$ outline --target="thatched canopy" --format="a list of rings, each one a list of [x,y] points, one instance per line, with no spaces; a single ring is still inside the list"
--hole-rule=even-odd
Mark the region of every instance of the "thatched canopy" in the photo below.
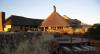
[[[62,26],[65,27],[70,25],[65,21],[63,17],[56,12],[56,7],[54,5],[54,11],[48,16],[46,20],[43,21],[41,27],[45,27],[58,26]]]

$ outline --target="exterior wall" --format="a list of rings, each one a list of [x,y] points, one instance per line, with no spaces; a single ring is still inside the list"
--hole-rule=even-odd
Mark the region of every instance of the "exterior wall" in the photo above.
[[[5,22],[4,32],[8,32],[11,28],[12,27],[11,22],[11,20],[9,20]]]
[[[3,32],[4,25],[5,17],[5,13],[4,12],[0,12],[0,32]]]
[[[84,34],[85,33],[85,29],[81,28],[76,28],[78,29],[75,29],[74,33],[79,34]]]
[[[83,34],[88,31],[88,28],[90,27],[86,27],[82,26],[84,27],[76,28],[74,31],[74,33],[79,34]]]
[[[69,34],[73,32],[72,27],[64,27],[60,26],[58,27],[54,26],[56,27],[43,27],[43,31],[51,32],[55,32],[64,33],[68,33]]]
[[[72,27],[68,27],[65,29],[68,34],[73,34],[73,28]]]
[[[11,33],[12,32],[27,32],[36,31],[40,31],[40,29],[39,28],[35,28],[30,26],[26,26],[22,25],[24,26],[16,25],[18,26],[12,26],[8,29],[8,32],[10,28]],[[7,26],[7,28],[8,28],[8,27]]]
[[[9,31],[10,28],[11,30],[11,25],[6,25],[4,29],[5,32]]]
[[[56,27],[43,27],[43,31],[48,32],[57,32],[61,33],[74,34],[84,34],[85,33],[87,29],[85,28],[78,28],[74,29],[71,27],[60,27],[62,28]]]

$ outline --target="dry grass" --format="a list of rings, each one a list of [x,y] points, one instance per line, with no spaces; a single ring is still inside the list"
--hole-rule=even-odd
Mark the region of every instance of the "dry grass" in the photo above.
[[[50,52],[49,52],[51,48],[50,47],[50,43],[51,45],[52,41],[55,41],[53,35],[48,33],[42,32],[36,32],[35,31],[34,36],[33,35],[31,40],[29,39],[28,41],[28,39],[20,42],[19,45],[16,46],[18,47],[13,50],[8,47],[10,46],[6,47],[5,47],[4,51],[3,49],[4,53],[5,54],[50,54]]]

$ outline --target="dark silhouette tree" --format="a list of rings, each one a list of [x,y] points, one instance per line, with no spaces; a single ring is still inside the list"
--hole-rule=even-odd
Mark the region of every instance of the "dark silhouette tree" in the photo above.
[[[89,39],[90,38],[100,40],[100,24],[95,24],[89,28],[87,33],[86,33]]]

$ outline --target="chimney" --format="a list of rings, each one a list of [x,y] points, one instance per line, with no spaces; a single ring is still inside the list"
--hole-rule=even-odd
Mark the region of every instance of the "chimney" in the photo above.
[[[4,28],[5,18],[5,12],[0,12],[0,32],[3,32]]]

